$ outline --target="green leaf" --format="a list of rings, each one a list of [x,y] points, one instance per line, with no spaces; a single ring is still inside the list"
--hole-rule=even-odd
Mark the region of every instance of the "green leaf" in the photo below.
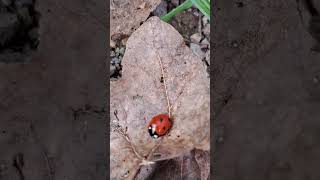
[[[175,17],[175,15],[184,11],[192,7],[192,5],[193,5],[191,0],[186,0],[186,1],[174,9],[172,10],[167,14],[161,17],[160,19],[166,22],[169,22],[174,15]]]
[[[167,14],[161,17],[160,19],[166,22],[169,22],[173,16],[186,10],[190,8],[194,5],[206,16],[210,19],[210,0],[186,0],[186,1],[174,9],[172,10]]]
[[[206,16],[209,18],[210,21],[210,0],[191,0],[194,5]]]

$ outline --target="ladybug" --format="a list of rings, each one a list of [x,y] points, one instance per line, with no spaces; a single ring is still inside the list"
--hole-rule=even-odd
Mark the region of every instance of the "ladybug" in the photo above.
[[[155,138],[156,139],[161,136],[165,135],[171,128],[172,126],[172,122],[167,114],[160,114],[152,118],[148,126],[148,131],[151,137]]]

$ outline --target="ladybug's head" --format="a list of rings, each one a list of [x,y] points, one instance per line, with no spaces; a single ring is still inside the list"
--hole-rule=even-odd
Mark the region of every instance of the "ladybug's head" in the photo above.
[[[148,127],[148,131],[151,137],[155,139],[157,139],[159,136],[156,131],[156,124],[152,124]]]

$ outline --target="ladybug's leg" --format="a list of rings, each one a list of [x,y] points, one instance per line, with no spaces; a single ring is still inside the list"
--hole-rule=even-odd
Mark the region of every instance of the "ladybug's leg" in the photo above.
[[[148,128],[148,125],[146,116],[144,114],[144,120],[146,125],[147,123],[146,127]]]

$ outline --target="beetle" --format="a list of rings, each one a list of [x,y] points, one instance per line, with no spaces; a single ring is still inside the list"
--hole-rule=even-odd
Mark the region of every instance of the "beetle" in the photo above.
[[[158,137],[163,136],[168,133],[172,126],[172,122],[170,118],[167,114],[160,114],[155,116],[154,116],[151,120],[148,125],[148,131],[151,137],[155,139],[160,138]]]

